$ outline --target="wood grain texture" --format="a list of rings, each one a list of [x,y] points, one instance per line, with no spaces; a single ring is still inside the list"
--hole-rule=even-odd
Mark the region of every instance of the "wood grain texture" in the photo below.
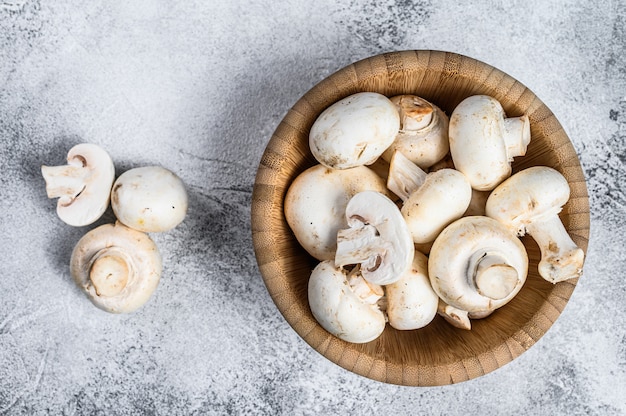
[[[540,253],[534,241],[526,236],[522,240],[529,253],[529,276],[521,292],[508,304],[485,319],[474,320],[472,331],[457,330],[439,317],[422,330],[398,331],[388,325],[381,337],[367,344],[351,344],[335,338],[317,324],[308,307],[307,284],[310,273],[316,263],[298,244],[283,216],[283,199],[290,183],[299,173],[316,163],[308,148],[308,132],[317,115],[331,104],[351,94],[362,91],[374,91],[390,96],[403,93],[417,94],[435,103],[449,115],[459,102],[470,95],[483,94],[493,96],[501,102],[508,116],[529,115],[532,138],[526,157],[516,159],[513,164],[514,172],[533,165],[545,165],[559,170],[571,185],[571,198],[560,216],[576,243],[586,252],[589,238],[589,203],[583,173],[574,148],[555,116],[529,89],[502,71],[469,57],[447,52],[419,50],[388,53],[365,59],[343,68],[322,81],[305,94],[288,112],[269,141],[257,172],[252,203],[252,237],[260,271],[271,297],[287,321],[308,344],[327,358],[350,371],[383,382],[412,386],[432,386],[462,382],[491,372],[513,360],[533,345],[550,328],[564,308],[576,285],[577,279],[553,285],[539,277],[537,270]]]

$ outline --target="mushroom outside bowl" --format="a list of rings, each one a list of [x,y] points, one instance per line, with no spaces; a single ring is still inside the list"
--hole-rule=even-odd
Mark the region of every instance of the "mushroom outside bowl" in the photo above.
[[[553,284],[539,277],[538,266],[541,254],[537,245],[528,235],[521,239],[528,252],[528,277],[522,289],[512,301],[486,318],[474,320],[470,331],[455,328],[439,316],[421,330],[398,331],[387,325],[381,336],[369,343],[355,344],[343,341],[324,330],[312,316],[307,297],[307,285],[311,272],[318,262],[301,247],[287,224],[283,210],[283,202],[289,186],[298,174],[317,163],[309,148],[309,130],[319,114],[330,105],[352,94],[365,91],[381,93],[389,97],[402,94],[415,94],[437,105],[448,115],[465,97],[481,94],[491,96],[499,100],[508,116],[528,115],[531,126],[531,140],[525,156],[514,159],[513,173],[532,166],[546,166],[554,168],[566,178],[571,190],[570,198],[559,215],[574,242],[586,252],[589,238],[589,204],[584,175],[574,148],[556,117],[534,93],[507,74],[475,59],[449,52],[418,50],[386,53],[358,61],[336,72],[316,85],[295,103],[278,126],[265,149],[257,173],[253,194],[251,218],[253,243],[260,272],[271,297],[289,324],[313,348],[328,359],[349,371],[383,382],[411,386],[428,386],[453,384],[479,377],[508,363],[530,348],[553,324],[565,307],[578,281],[573,279]]]

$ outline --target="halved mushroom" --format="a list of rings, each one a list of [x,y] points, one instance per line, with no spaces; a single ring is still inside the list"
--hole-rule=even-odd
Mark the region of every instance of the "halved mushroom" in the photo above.
[[[437,314],[444,318],[448,323],[455,327],[460,329],[471,330],[471,323],[468,312],[454,307],[444,302],[443,300],[439,299],[438,304]]]
[[[148,301],[158,285],[162,268],[161,257],[155,244],[145,233],[129,228],[118,222],[100,226],[90,231],[79,240],[72,253],[70,263],[70,272],[77,285],[86,293],[94,305],[108,312],[115,313],[127,313],[136,310]]]
[[[46,190],[49,198],[59,198],[57,204],[57,213],[60,219],[71,226],[83,226],[91,224],[100,218],[108,207],[111,189],[115,175],[114,165],[108,153],[98,145],[87,143],[83,143],[75,146],[70,149],[67,156],[67,165],[59,166],[42,166],[41,171],[46,184]]]
[[[394,104],[384,95],[372,92],[361,92],[349,96],[333,104],[322,112],[313,124],[310,130],[309,139],[310,148],[313,155],[321,164],[334,169],[344,169],[371,164],[375,162],[394,140],[399,129],[400,119],[398,112]]]
[[[403,200],[401,212],[411,233],[414,244],[425,244],[434,241],[438,234],[449,224],[462,216],[469,206],[472,195],[472,189],[467,179],[461,172],[451,169],[443,169],[427,174],[400,152],[396,151],[391,161],[388,182],[388,188]]]
[[[442,159],[449,152],[448,131],[448,118],[442,110],[428,101],[416,95],[398,95],[390,98],[391,102],[395,104],[400,114],[400,127],[399,131],[390,147],[381,155],[388,163],[396,150],[400,151],[410,160],[421,168],[426,169]]]
[[[334,259],[337,245],[337,230],[348,227],[345,215],[345,210],[349,200],[357,193],[368,190],[387,193],[385,182],[368,167],[362,166],[344,170],[331,169],[321,165],[316,165],[299,174],[287,190],[284,202],[284,211],[287,222],[301,246],[312,256],[319,260],[329,260]]]
[[[387,305],[386,311],[389,323],[394,328],[400,330],[410,330],[422,328],[429,324],[434,318],[437,312],[439,298],[432,288],[428,276],[428,258],[420,252],[415,252],[412,267],[404,273],[400,279],[394,283],[385,286],[385,294]]]
[[[541,251],[541,260],[538,265],[539,273],[546,280],[554,283],[581,276],[584,260],[584,251],[573,242],[558,215],[562,208],[569,199],[570,189],[567,180],[555,169],[543,166],[536,166],[518,172],[498,186],[487,199],[486,214],[504,224],[520,236],[529,233],[537,243]]]
[[[471,216],[459,219],[444,229],[434,242],[429,256],[429,276],[433,289],[445,303],[463,311],[476,314],[485,314],[507,304],[521,289],[526,279],[528,270],[528,258],[525,248],[515,234],[497,221],[487,217]]]
[[[128,170],[118,177],[113,186],[111,194],[111,203],[113,211],[120,222],[129,227],[144,232],[160,232],[172,229],[182,222],[186,215],[188,207],[188,197],[182,180],[174,173],[164,168],[157,166],[147,166]]]
[[[379,286],[368,282],[359,274],[358,267],[349,272],[343,268],[335,266],[333,260],[320,262],[312,271],[308,284],[308,298],[311,311],[314,317],[325,330],[343,340],[354,343],[366,343],[378,338],[384,330],[386,323],[385,317],[378,307],[377,302],[383,295],[383,289]]]
[[[511,167],[510,163],[514,157],[524,155],[531,138],[529,121],[526,115],[518,117],[506,118],[502,106],[495,98],[484,95],[475,95],[465,99],[454,109],[450,118],[449,131],[449,140],[450,150],[456,169],[464,173],[474,189],[483,191],[492,190],[500,183],[511,175]]]
[[[381,193],[373,191],[365,191],[357,194],[351,198],[346,207],[345,214],[350,229],[339,230],[337,234],[337,248],[335,256],[335,264],[339,267],[360,264],[362,274],[365,279],[374,284],[383,285],[391,284],[398,280],[411,266],[414,254],[413,240],[398,207],[387,197]]]

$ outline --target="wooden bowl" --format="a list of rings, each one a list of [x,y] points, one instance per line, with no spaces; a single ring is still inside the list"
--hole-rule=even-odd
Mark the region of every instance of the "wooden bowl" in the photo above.
[[[529,253],[529,274],[523,289],[511,302],[484,319],[472,320],[472,331],[456,329],[438,316],[426,328],[410,331],[398,331],[388,326],[379,338],[367,344],[351,344],[330,335],[313,318],[307,300],[308,275],[318,262],[300,247],[286,222],[283,212],[283,200],[289,185],[300,172],[317,163],[309,150],[308,132],[316,117],[329,105],[355,92],[372,91],[391,96],[399,94],[416,94],[436,104],[449,115],[459,102],[470,95],[487,94],[499,100],[508,116],[529,115],[532,138],[525,157],[515,158],[513,172],[535,165],[554,167],[566,177],[571,188],[571,197],[560,216],[573,239],[586,253],[589,234],[589,205],[584,175],[572,144],[556,117],[534,93],[506,73],[475,59],[449,52],[420,50],[387,53],[358,61],[336,72],[312,88],[290,109],[270,139],[259,166],[253,192],[251,218],[253,243],[260,271],[272,299],[289,324],[312,347],[328,359],[350,371],[382,382],[413,386],[447,385],[479,377],[508,363],[532,346],[551,327],[566,305],[577,283],[575,279],[553,285],[539,277],[537,267],[540,255],[537,245],[528,236],[522,239]]]

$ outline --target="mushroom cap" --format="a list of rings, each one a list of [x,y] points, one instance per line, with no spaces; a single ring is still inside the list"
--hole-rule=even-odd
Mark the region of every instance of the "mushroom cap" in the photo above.
[[[461,217],[468,207],[472,196],[472,188],[464,174],[453,169],[442,169],[428,174],[423,184],[414,192],[410,195],[401,208],[401,212],[411,233],[413,241],[417,244],[432,242],[445,227],[453,221]]]
[[[400,121],[398,112],[394,104],[384,95],[371,92],[361,92],[349,96],[333,104],[323,111],[315,121],[310,129],[309,140],[310,148],[313,155],[321,164],[334,169],[345,169],[374,163],[391,144],[394,140],[399,129]]]
[[[284,211],[287,222],[299,243],[310,255],[319,260],[334,260],[337,243],[337,231],[348,226],[345,216],[345,209],[350,199],[356,194],[363,191],[370,190],[387,193],[386,185],[384,180],[367,167],[361,166],[345,170],[330,169],[322,165],[316,165],[299,174],[287,190],[284,202]]]
[[[519,235],[525,235],[527,224],[557,215],[568,200],[570,195],[570,190],[567,180],[555,169],[544,166],[534,166],[518,172],[503,182],[491,192],[487,200],[485,210],[487,216],[495,219],[508,226]]]
[[[449,122],[449,141],[450,151],[455,167],[466,175],[473,188],[477,190],[490,190],[494,188],[506,178],[511,175],[511,167],[504,138],[505,132],[504,111],[500,103],[494,98],[484,95],[474,95],[463,100],[452,112]]]
[[[136,310],[148,301],[158,285],[162,269],[161,257],[157,247],[148,235],[118,223],[102,225],[90,231],[81,238],[73,249],[70,262],[70,272],[77,285],[84,291],[95,306],[110,313],[127,313]]]
[[[384,315],[379,309],[377,305],[369,303],[360,298],[350,287],[347,280],[347,272],[342,268],[338,268],[332,260],[319,263],[312,272],[308,284],[308,299],[312,314],[324,329],[343,340],[354,343],[365,343],[374,340],[383,332],[386,323]]]
[[[509,302],[521,289],[526,279],[528,270],[528,257],[524,246],[514,233],[494,219],[480,216],[472,216],[459,219],[447,226],[436,239],[431,249],[428,266],[431,285],[440,298],[449,305],[470,313],[487,312],[498,308]],[[502,258],[507,271],[515,270],[517,282],[509,291],[507,296],[496,299],[481,294],[474,280],[474,274],[481,259],[497,255]]]
[[[428,258],[420,252],[415,252],[412,267],[407,270],[397,282],[385,286],[385,292],[387,300],[387,307],[386,311],[390,325],[399,330],[409,330],[422,328],[430,323],[434,318],[437,312],[439,298],[432,288],[428,276]]]
[[[351,252],[358,255],[367,254],[368,258],[361,263],[361,273],[366,280],[374,284],[383,285],[394,283],[411,267],[415,251],[412,238],[406,223],[398,207],[386,196],[380,192],[370,191],[363,191],[353,196],[346,206],[345,215],[349,226],[353,229],[369,226],[375,228],[375,233],[363,241],[346,241],[347,245],[353,245]],[[341,230],[338,234],[338,247],[335,259],[335,263],[340,266],[348,264],[338,260],[344,253],[340,253],[339,242]]]
[[[400,128],[392,144],[381,156],[389,163],[396,149],[401,152],[410,160],[421,168],[425,170],[445,157],[449,150],[448,129],[448,118],[440,108],[426,100],[416,95],[400,95],[389,98],[395,104],[400,114]]]
[[[62,190],[54,196],[60,196],[57,203],[57,214],[62,221],[72,226],[83,226],[91,224],[100,218],[108,208],[111,189],[115,176],[114,164],[108,153],[100,146],[89,143],[81,143],[71,148],[67,156],[68,168],[42,166],[42,173],[47,185],[48,196],[53,197],[52,193],[58,192],[60,188],[65,188],[65,192]],[[76,177],[76,171],[81,170],[80,177]],[[73,182],[72,186],[67,186],[68,181]],[[58,189],[52,191],[53,187]]]
[[[147,166],[128,170],[118,177],[113,186],[111,197],[111,204],[114,212],[119,221],[130,228],[145,232],[158,232],[167,231],[175,227],[182,222],[186,215],[188,204],[188,197],[182,180],[174,173],[164,168],[157,166]]]

